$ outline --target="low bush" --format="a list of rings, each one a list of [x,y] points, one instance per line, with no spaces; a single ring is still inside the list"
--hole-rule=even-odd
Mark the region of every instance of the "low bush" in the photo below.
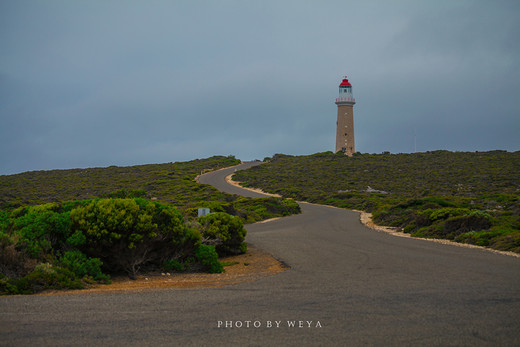
[[[472,231],[477,231],[489,229],[492,225],[490,216],[486,213],[478,211],[465,215],[453,217],[447,219],[444,224],[444,230],[447,236],[447,238],[452,239],[461,234]]]
[[[206,272],[213,273],[220,273],[224,272],[223,265],[219,262],[217,253],[214,246],[208,245],[200,245],[196,250],[195,254],[197,260],[204,268]]]
[[[490,240],[489,245],[491,247],[498,250],[509,251],[520,253],[520,232],[515,230],[506,233],[506,232]]]
[[[89,277],[96,281],[100,281],[109,282],[110,277],[102,272],[101,268],[103,264],[102,261],[97,258],[89,258],[83,253],[79,251],[68,251],[61,257],[60,262],[63,266],[73,272],[77,277],[82,278]]]
[[[19,247],[23,247],[30,256],[36,259],[45,260],[45,255],[51,252],[52,249],[62,249],[70,230],[70,217],[68,212],[60,213],[45,209],[38,209],[37,206],[26,208],[26,213],[15,219],[12,226],[15,231],[14,235],[18,237],[18,242]]]
[[[245,253],[245,245],[244,240],[247,232],[243,225],[242,221],[238,218],[222,212],[216,212],[205,216],[199,217],[197,220],[200,225],[201,234],[203,243],[208,243],[214,245],[219,255],[236,254]]]
[[[165,261],[162,267],[164,270],[169,271],[175,271],[180,272],[185,271],[186,268],[185,265],[178,260],[176,259],[170,259],[166,261]]]
[[[110,272],[124,271],[134,278],[142,265],[150,264],[160,265],[166,260],[176,254],[190,253],[200,241],[199,235],[194,231],[186,227],[183,217],[176,208],[137,198],[135,199],[98,199],[85,206],[74,209],[70,215],[74,231],[81,231],[85,238],[85,244],[79,248],[91,257],[98,258],[102,261],[105,268]]]
[[[484,231],[472,231],[461,234],[455,237],[455,240],[458,242],[472,244],[480,246],[489,246],[491,242],[501,236],[509,234],[509,231],[493,231],[488,230]]]
[[[8,278],[6,277],[0,278],[0,294],[30,294],[47,289],[80,289],[84,288],[83,282],[74,275],[74,273],[67,269],[47,263],[41,263],[36,266],[32,272],[21,278]]]

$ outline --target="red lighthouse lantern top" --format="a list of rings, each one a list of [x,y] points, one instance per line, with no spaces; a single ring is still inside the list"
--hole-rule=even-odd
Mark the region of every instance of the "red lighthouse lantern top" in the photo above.
[[[346,76],[345,76],[340,85],[340,87],[351,87],[351,85],[348,80]]]
[[[355,104],[355,100],[352,94],[352,86],[349,82],[346,76],[345,75],[339,87],[339,96],[336,100],[336,104],[341,105],[353,105]]]

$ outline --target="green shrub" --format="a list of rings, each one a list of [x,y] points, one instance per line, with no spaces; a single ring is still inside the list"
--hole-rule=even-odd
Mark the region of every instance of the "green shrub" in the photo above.
[[[166,260],[177,254],[188,254],[194,251],[200,238],[196,231],[186,228],[182,215],[176,208],[140,199],[97,199],[85,206],[79,207],[70,212],[73,228],[76,232],[80,230],[87,240],[81,250],[90,257],[100,258],[108,272],[125,271],[134,278],[141,266],[148,264],[155,264],[159,267]]]
[[[67,238],[70,232],[70,218],[69,213],[58,213],[45,208],[39,209],[37,205],[27,209],[29,212],[14,219],[13,226],[13,231],[19,238],[18,247],[23,247],[30,256],[37,259],[44,259],[46,254],[50,253],[54,249],[62,249]]]
[[[183,263],[176,259],[169,259],[171,260],[167,260],[163,265],[163,269],[167,271],[174,271],[181,272],[186,270],[186,268]]]
[[[494,249],[513,252],[520,253],[520,231],[515,230],[508,233],[504,233],[490,240],[490,247]]]
[[[491,217],[487,213],[480,211],[475,211],[465,215],[450,217],[445,220],[440,220],[429,226],[420,228],[411,235],[420,237],[443,238],[454,240],[464,240],[469,241],[473,240],[472,233],[459,239],[459,235],[471,232],[475,232],[490,228],[492,224],[491,221]]]
[[[301,209],[298,203],[293,199],[283,199],[281,202],[282,206],[285,208],[282,212],[283,217],[284,216],[288,216],[288,215],[301,213]]]
[[[425,210],[424,213],[428,215],[429,219],[433,222],[437,220],[446,219],[451,217],[458,216],[466,215],[470,213],[470,210],[466,208],[451,208],[447,207],[449,208],[429,209]]]
[[[6,233],[8,229],[10,222],[10,214],[8,211],[4,211],[0,210],[0,233]]]
[[[455,241],[463,243],[467,243],[476,245],[481,246],[489,246],[491,240],[497,238],[497,236],[501,236],[510,232],[508,231],[493,231],[487,230],[485,231],[473,231],[461,234],[456,237]]]
[[[63,256],[60,261],[63,267],[67,268],[75,274],[78,278],[90,277],[96,281],[102,281],[107,282],[111,277],[105,274],[101,271],[102,261],[97,258],[88,258],[86,255],[79,251],[67,251]]]
[[[491,219],[489,215],[484,213],[477,212],[475,213],[471,213],[467,215],[460,216],[448,218],[445,222],[444,227],[444,232],[447,238],[452,239],[461,234],[472,231],[478,231],[490,228],[492,224]]]
[[[448,201],[445,199],[438,197],[428,197],[421,199],[422,204],[423,203],[428,203],[437,205],[443,207],[455,207],[456,205],[452,202]]]
[[[15,278],[22,277],[29,273],[33,269],[37,262],[29,256],[22,244],[18,244],[20,236],[12,233],[9,227],[11,220],[5,219],[2,223],[2,214],[0,211],[0,276],[10,277]],[[8,213],[4,213],[3,216],[9,215]]]
[[[203,239],[215,244],[217,252],[221,255],[228,254],[235,254],[242,253],[243,248],[240,247],[244,241],[247,232],[243,225],[242,221],[238,218],[222,212],[218,212],[197,218],[201,226],[201,235]]]
[[[123,188],[110,193],[108,195],[109,198],[141,198],[146,196],[146,191],[142,189],[128,189],[128,190]]]
[[[47,204],[36,205],[27,207],[26,211],[28,212],[26,213],[33,213],[52,212],[59,212],[61,206],[57,203],[45,203]]]
[[[13,295],[20,294],[20,293],[16,284],[15,280],[12,279],[0,273],[0,295]]]
[[[67,239],[67,243],[72,246],[77,247],[79,247],[85,244],[86,242],[86,238],[82,231],[81,230],[77,230],[68,238]]]
[[[17,293],[22,294],[29,294],[41,291],[47,289],[80,289],[84,288],[82,281],[75,276],[74,273],[67,269],[49,264],[50,263],[42,263],[35,267],[34,271],[22,278],[11,281],[11,284],[17,288]]]
[[[406,233],[413,233],[417,228],[418,227],[414,224],[410,224],[406,225],[403,229],[403,232]]]
[[[206,245],[200,245],[196,250],[195,254],[197,259],[199,263],[203,265],[206,271],[210,273],[221,273],[225,271],[221,263],[219,262],[217,253],[214,246]]]
[[[415,237],[434,238],[445,238],[446,236],[444,230],[444,224],[442,223],[441,223],[429,226],[420,228],[417,230],[411,233],[411,236]]]
[[[414,220],[414,216],[412,210],[408,209],[403,209],[396,207],[389,210],[385,210],[373,212],[373,218],[374,222],[384,225],[395,227],[403,227],[410,223]]]
[[[247,242],[242,242],[240,245],[239,250],[241,254],[243,254],[247,253],[247,246],[248,248]]]

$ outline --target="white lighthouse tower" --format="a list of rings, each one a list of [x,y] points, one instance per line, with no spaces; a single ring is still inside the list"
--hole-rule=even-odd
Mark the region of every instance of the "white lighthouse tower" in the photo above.
[[[339,86],[339,95],[335,102],[338,107],[337,120],[337,125],[336,144],[335,153],[340,151],[349,156],[355,153],[354,128],[353,113],[353,105],[356,103],[352,93],[352,86],[349,82],[346,75]]]

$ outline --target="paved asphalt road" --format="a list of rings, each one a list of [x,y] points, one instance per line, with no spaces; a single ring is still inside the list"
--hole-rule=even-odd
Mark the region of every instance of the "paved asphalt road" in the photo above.
[[[248,226],[248,242],[268,251],[291,267],[288,271],[253,282],[220,288],[192,290],[160,290],[141,293],[0,297],[0,345],[294,345],[451,346],[520,346],[520,259],[480,250],[396,237],[369,229],[360,224],[358,214],[350,211],[302,203],[303,214]],[[200,180],[227,191],[236,192],[235,188],[224,184],[223,177],[235,169],[227,169],[203,176]],[[288,322],[295,322],[295,327],[289,326]]]

